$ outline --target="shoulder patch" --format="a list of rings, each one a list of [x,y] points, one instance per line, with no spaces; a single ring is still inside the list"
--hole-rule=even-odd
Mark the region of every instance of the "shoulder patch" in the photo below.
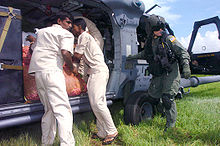
[[[172,43],[177,39],[173,36],[169,38]]]

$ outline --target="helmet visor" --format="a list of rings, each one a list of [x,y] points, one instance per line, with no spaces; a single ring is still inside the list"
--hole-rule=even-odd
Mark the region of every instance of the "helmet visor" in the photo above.
[[[164,23],[161,23],[157,24],[157,25],[152,27],[152,31],[160,31],[158,30],[163,29],[164,31],[165,27]]]

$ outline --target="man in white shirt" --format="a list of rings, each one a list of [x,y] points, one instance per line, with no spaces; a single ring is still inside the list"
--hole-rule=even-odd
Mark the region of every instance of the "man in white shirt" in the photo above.
[[[96,122],[98,132],[97,134],[93,134],[92,138],[99,138],[104,139],[102,144],[111,144],[117,136],[118,134],[117,130],[114,124],[109,110],[107,106],[106,98],[105,93],[106,95],[106,86],[108,81],[109,75],[109,71],[107,66],[104,61],[104,56],[99,46],[91,35],[85,31],[86,25],[85,21],[81,18],[74,20],[73,29],[73,33],[78,36],[78,43],[75,48],[74,57],[78,59],[82,58],[89,67],[88,71],[89,77],[87,84],[88,94],[91,107],[97,119]]]
[[[73,73],[77,73],[77,69],[73,67],[71,55],[73,52],[74,36],[68,31],[72,26],[70,18],[67,14],[63,14],[61,13],[55,18],[52,26],[40,29],[37,32],[37,36],[29,68],[29,73],[35,75],[35,77],[38,93],[41,101],[44,106],[44,110],[45,112],[42,118],[41,126],[42,128],[42,145],[52,145],[56,134],[56,125],[58,125],[58,129],[60,140],[60,146],[75,146],[75,141],[72,132],[73,117],[71,108],[66,90],[65,79],[63,73],[63,65],[64,61]]]
[[[87,18],[82,16],[74,16],[75,19],[81,18],[85,21],[86,25],[86,30],[95,40],[97,44],[98,44],[102,51],[103,51],[104,41],[102,36],[99,30],[93,22]],[[82,59],[81,58],[79,65],[78,71],[82,76],[83,80],[87,82],[88,78],[87,74],[88,68],[88,67]]]

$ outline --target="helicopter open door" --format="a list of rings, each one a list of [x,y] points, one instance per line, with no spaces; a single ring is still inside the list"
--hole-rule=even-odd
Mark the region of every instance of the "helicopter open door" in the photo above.
[[[220,49],[216,50],[217,49],[213,48],[210,50],[211,48],[207,48],[211,46],[206,46],[206,44],[202,45],[202,51],[198,52],[197,53],[193,46],[195,46],[194,43],[196,39],[196,34],[197,36],[198,31],[201,27],[202,26],[210,24],[215,24],[217,28],[218,34],[219,44],[217,43],[218,46],[215,46],[213,47],[220,48],[220,20],[218,16],[211,18],[199,21],[197,21],[194,23],[194,27],[192,33],[191,39],[189,44],[188,51],[191,57],[191,69],[193,74],[220,74]]]

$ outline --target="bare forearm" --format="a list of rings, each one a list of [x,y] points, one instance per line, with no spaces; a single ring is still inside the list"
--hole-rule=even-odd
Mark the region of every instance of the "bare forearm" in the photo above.
[[[75,60],[79,62],[83,55],[75,52],[74,55]]]
[[[74,68],[74,66],[73,65],[71,53],[67,51],[63,50],[61,51],[62,53],[62,55],[65,62],[68,67],[72,72]]]

